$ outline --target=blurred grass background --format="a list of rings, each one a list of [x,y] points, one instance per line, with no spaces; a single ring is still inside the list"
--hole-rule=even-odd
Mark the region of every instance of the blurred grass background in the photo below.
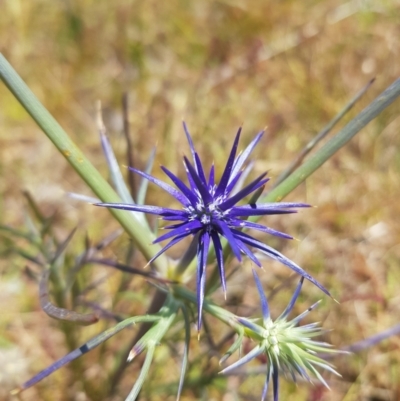
[[[61,2],[1,0],[0,45],[7,59],[103,174],[108,173],[96,132],[95,101],[102,100],[106,123],[115,150],[125,165],[121,97],[125,91],[129,96],[129,118],[137,165],[142,167],[152,147],[157,143],[156,176],[161,176],[157,163],[182,173],[180,157],[187,150],[181,125],[182,117],[187,121],[202,159],[215,162],[220,172],[238,125],[245,124],[241,148],[265,125],[269,128],[256,152],[255,174],[268,169],[273,181],[301,149],[373,76],[377,81],[341,124],[349,120],[400,75],[400,1],[288,1],[248,0],[194,1],[172,0],[167,2],[119,0],[111,2],[87,0]],[[271,242],[330,289],[340,305],[326,299],[313,317],[329,329],[326,339],[341,348],[398,324],[400,314],[399,267],[400,160],[399,155],[400,104],[398,100],[290,196],[291,200],[306,201],[318,207],[284,219],[270,219],[272,227],[294,234],[301,242]],[[105,211],[66,198],[65,191],[91,194],[4,86],[0,84],[0,223],[16,227],[23,225],[26,206],[21,191],[30,190],[46,215],[55,214],[61,239],[78,223],[80,229],[72,245],[81,250],[85,231],[95,242],[117,227]],[[36,283],[22,274],[26,261],[8,252],[6,240],[0,248],[0,399],[12,399],[7,392],[67,352],[56,324],[39,309]],[[282,399],[311,400],[360,400],[379,401],[400,399],[400,337],[393,338],[351,357],[337,357],[334,362],[344,379],[330,378],[331,393],[306,385],[282,384]],[[218,379],[207,386],[196,384],[185,390],[183,399],[235,400],[225,386],[258,400],[264,377]],[[20,400],[90,400],[66,367],[34,388],[19,396]],[[161,355],[142,399],[174,399],[164,387],[149,392],[179,364]],[[252,282],[242,295],[243,277],[251,277],[247,264],[228,286],[228,297],[240,296],[243,304],[258,305]],[[130,313],[142,313],[147,303],[142,281],[132,285],[132,293],[118,307]],[[84,356],[85,377],[101,382],[113,356],[100,363],[95,352]],[[291,273],[275,265],[263,275],[266,288],[274,288]],[[137,366],[131,365],[114,400],[124,399],[137,374]],[[113,275],[96,295],[104,307],[112,308]],[[321,297],[320,291],[308,284],[298,306],[299,312]],[[274,298],[273,310],[279,314],[290,294],[291,286]],[[83,341],[101,331],[98,325],[76,329]],[[123,237],[106,256],[118,257],[129,239]],[[151,186],[147,203],[169,203]],[[115,353],[129,336],[120,335],[114,345]],[[192,340],[193,353],[203,350],[203,345]]]

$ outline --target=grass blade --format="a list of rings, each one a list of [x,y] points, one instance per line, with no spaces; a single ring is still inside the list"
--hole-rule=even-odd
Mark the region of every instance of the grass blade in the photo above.
[[[375,81],[375,78],[368,82],[344,108],[311,140],[303,149],[293,162],[289,166],[277,179],[274,183],[274,187],[276,187],[282,182],[298,167],[299,167],[304,159],[315,147],[334,127],[351,109],[360,98],[362,97]]]
[[[261,199],[260,203],[267,202],[281,201],[287,195],[292,191],[309,176],[346,144],[371,121],[400,96],[400,77],[383,92],[371,103],[332,138],[308,160],[279,185]]]

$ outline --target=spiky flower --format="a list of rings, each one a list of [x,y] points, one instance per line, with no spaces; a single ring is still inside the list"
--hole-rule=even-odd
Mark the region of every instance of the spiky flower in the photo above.
[[[282,314],[275,321],[271,319],[268,303],[263,291],[261,283],[254,269],[253,273],[261,300],[262,318],[261,326],[245,318],[237,318],[238,323],[244,326],[247,335],[259,344],[242,358],[220,372],[224,374],[242,366],[260,355],[265,355],[267,359],[267,375],[261,399],[263,401],[266,396],[271,377],[273,384],[274,401],[278,400],[279,371],[290,375],[295,382],[297,375],[311,383],[310,373],[325,386],[330,388],[316,368],[321,368],[340,376],[335,370],[332,365],[316,355],[318,353],[337,353],[342,352],[332,349],[330,344],[313,340],[314,337],[321,335],[325,332],[316,322],[302,326],[298,326],[299,322],[311,311],[317,306],[319,302],[314,304],[304,312],[291,320],[287,319],[298,297],[304,280],[302,277],[288,305]]]
[[[295,213],[297,208],[310,207],[303,203],[254,203],[238,205],[236,204],[255,191],[261,191],[268,180],[267,173],[262,174],[244,188],[237,190],[238,184],[245,170],[243,168],[249,156],[263,135],[264,131],[259,132],[243,153],[236,156],[241,130],[239,128],[223,173],[218,183],[215,182],[214,164],[212,165],[207,176],[199,157],[194,148],[192,140],[185,123],[183,124],[192,156],[192,163],[184,156],[184,164],[189,185],[188,186],[164,166],[160,167],[176,187],[176,188],[146,173],[130,167],[131,171],[150,181],[166,191],[182,204],[181,209],[173,209],[160,206],[129,204],[99,203],[98,206],[108,207],[152,214],[161,216],[163,220],[177,222],[163,227],[171,231],[155,239],[154,243],[170,240],[149,262],[150,263],[168,249],[186,237],[195,235],[197,239],[197,277],[198,327],[200,328],[206,273],[207,257],[211,242],[214,247],[223,291],[226,292],[223,251],[220,238],[225,237],[233,253],[238,260],[242,261],[242,254],[247,255],[259,268],[261,264],[249,246],[255,248],[273,259],[278,261],[312,282],[328,295],[330,293],[326,289],[300,267],[277,251],[241,230],[246,229],[254,229],[283,238],[291,239],[291,236],[268,227],[246,220],[251,216],[257,216]]]

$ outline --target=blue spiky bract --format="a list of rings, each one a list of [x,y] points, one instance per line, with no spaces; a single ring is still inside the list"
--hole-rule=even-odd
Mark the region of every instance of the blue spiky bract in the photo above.
[[[244,166],[253,150],[262,138],[264,131],[259,132],[243,152],[237,155],[237,151],[241,132],[241,127],[237,132],[233,145],[219,183],[215,183],[215,173],[213,164],[207,174],[194,147],[192,139],[185,123],[183,125],[191,152],[192,162],[184,156],[184,164],[188,181],[188,185],[165,167],[160,167],[176,187],[174,187],[142,171],[132,168],[130,170],[160,187],[182,204],[180,209],[146,205],[110,203],[97,203],[98,206],[108,207],[158,215],[164,220],[174,222],[164,227],[170,231],[160,236],[153,243],[170,240],[149,262],[150,263],[167,250],[185,238],[196,235],[197,241],[197,281],[198,327],[200,329],[206,274],[207,257],[210,246],[213,245],[219,270],[222,289],[226,292],[225,270],[221,237],[226,239],[235,257],[241,262],[243,254],[250,258],[257,266],[262,267],[260,262],[251,248],[255,248],[272,259],[277,260],[316,285],[324,292],[329,295],[328,291],[311,276],[296,264],[274,249],[246,233],[242,229],[252,229],[290,240],[291,236],[260,224],[246,220],[251,216],[278,215],[295,213],[298,208],[310,207],[308,204],[283,202],[275,203],[255,203],[238,205],[238,203],[256,191],[260,191],[269,180],[264,173],[238,191],[237,186],[244,171]]]

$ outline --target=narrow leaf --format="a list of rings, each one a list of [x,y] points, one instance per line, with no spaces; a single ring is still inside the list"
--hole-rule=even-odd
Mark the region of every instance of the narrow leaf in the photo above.
[[[265,296],[263,288],[260,280],[257,274],[253,268],[252,270],[253,276],[256,283],[257,288],[260,298],[261,302],[261,306],[263,318],[264,326],[267,326],[268,321],[270,318],[270,311],[266,296]]]
[[[154,356],[155,347],[154,345],[152,346],[148,346],[146,356],[140,372],[140,374],[133,387],[131,391],[125,400],[126,401],[135,401],[140,392],[141,389],[148,373]]]
[[[40,304],[43,311],[49,316],[59,320],[75,322],[81,325],[90,325],[95,323],[99,320],[99,316],[95,313],[83,314],[63,308],[60,308],[51,303],[49,295],[49,283],[50,269],[46,269],[42,274],[41,279],[39,285],[39,292]]]
[[[98,102],[97,118],[97,122],[100,139],[104,154],[106,159],[110,174],[111,180],[115,187],[118,194],[121,198],[123,202],[128,203],[135,203],[131,195],[129,190],[126,185],[117,160],[114,153],[108,138],[106,134],[106,129],[103,122],[101,112],[101,104],[102,103]]]

